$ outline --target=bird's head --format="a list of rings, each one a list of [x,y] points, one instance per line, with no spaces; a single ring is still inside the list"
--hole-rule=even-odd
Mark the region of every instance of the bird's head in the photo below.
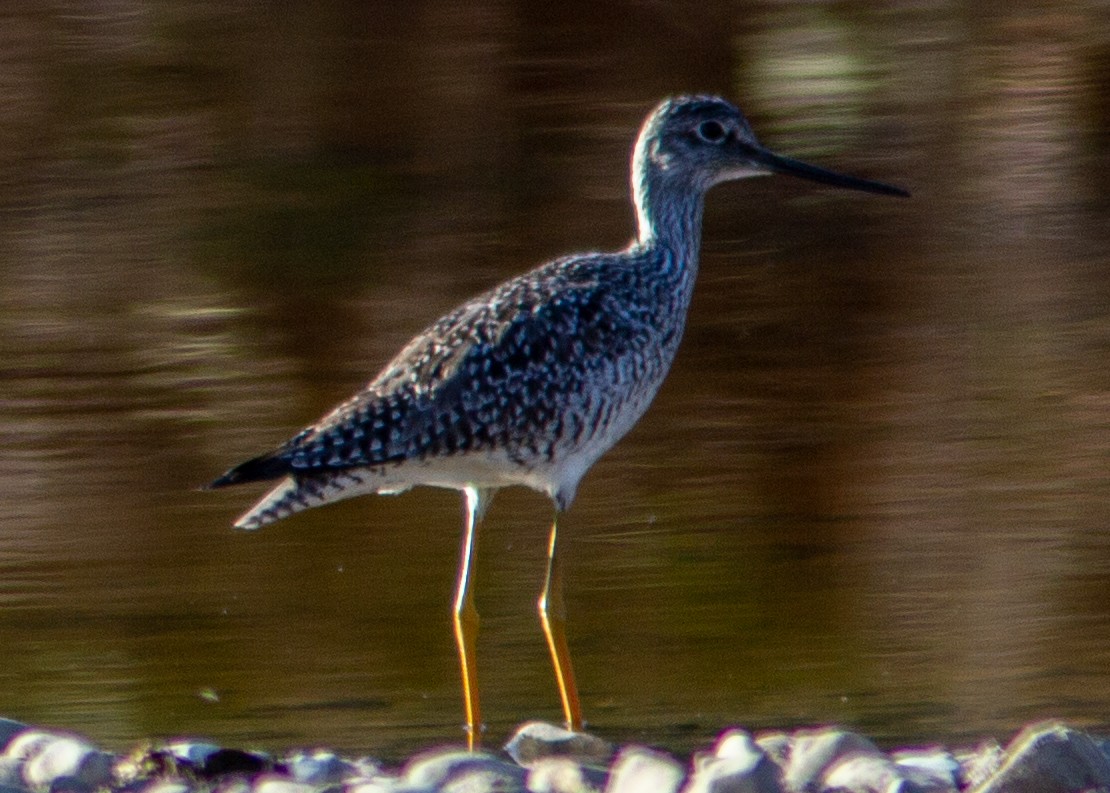
[[[889,195],[909,196],[905,190],[891,185],[840,174],[775,154],[761,145],[740,110],[724,99],[712,96],[683,96],[666,100],[656,107],[644,123],[636,143],[634,159],[634,178],[643,179],[653,175],[703,191],[721,182],[754,176],[782,173],[839,187]]]

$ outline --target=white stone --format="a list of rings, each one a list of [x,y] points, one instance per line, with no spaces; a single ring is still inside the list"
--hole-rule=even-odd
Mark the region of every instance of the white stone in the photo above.
[[[286,766],[295,781],[318,785],[337,783],[356,775],[357,769],[351,764],[343,760],[332,752],[324,750],[318,750],[311,753],[298,753],[287,759]]]
[[[583,764],[604,765],[613,757],[613,748],[611,744],[589,733],[572,731],[545,722],[533,721],[520,726],[503,748],[517,764],[526,767],[543,758],[550,757],[569,757]]]
[[[684,776],[683,768],[673,759],[663,754],[638,747],[629,747],[620,752],[612,768],[606,793],[675,793],[681,784]]]
[[[61,737],[59,734],[35,729],[28,729],[15,735],[5,748],[5,755],[20,760],[25,760],[37,754],[46,746]]]
[[[829,768],[824,775],[822,788],[828,790],[842,790],[854,793],[885,793],[898,790],[904,779],[899,770],[889,758],[878,755],[861,753],[844,757]]]
[[[881,755],[880,750],[871,742],[858,734],[836,728],[822,728],[815,730],[798,731],[793,737],[792,745],[784,774],[785,787],[790,790],[804,791],[817,786],[826,770],[848,755],[859,754]]]
[[[597,789],[598,786],[588,782],[582,766],[573,759],[566,757],[550,757],[537,760],[530,765],[525,785],[530,793],[579,793],[585,790]]]
[[[49,788],[55,780],[65,777],[69,777],[86,786],[95,788],[109,782],[115,758],[79,739],[67,736],[55,736],[54,740],[40,747],[39,751],[25,761],[23,768],[23,780],[32,788]]]
[[[449,790],[456,788],[482,789],[479,785],[488,784],[495,790],[523,789],[526,770],[518,766],[507,763],[487,753],[447,750],[429,753],[416,758],[406,766],[403,780],[406,785],[437,790]]]

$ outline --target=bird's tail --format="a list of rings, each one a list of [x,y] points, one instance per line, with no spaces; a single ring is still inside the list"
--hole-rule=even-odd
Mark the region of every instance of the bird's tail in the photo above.
[[[216,489],[238,484],[276,479],[289,474],[289,465],[285,460],[271,453],[250,459],[233,467],[216,479],[201,488],[208,490]]]
[[[304,509],[322,503],[322,499],[312,497],[313,490],[309,488],[302,489],[301,484],[296,478],[289,476],[271,490],[248,511],[235,520],[234,527],[249,530],[257,529],[280,520]]]
[[[378,482],[364,471],[355,469],[305,475],[288,475],[249,510],[237,519],[234,525],[242,529],[256,529],[283,519],[308,508],[364,494],[379,492]]]

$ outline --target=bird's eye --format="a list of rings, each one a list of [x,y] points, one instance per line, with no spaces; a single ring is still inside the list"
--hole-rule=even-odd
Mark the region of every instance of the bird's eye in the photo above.
[[[725,138],[727,133],[725,128],[720,122],[711,120],[700,123],[696,130],[697,136],[702,140],[708,143],[717,144],[722,142]]]

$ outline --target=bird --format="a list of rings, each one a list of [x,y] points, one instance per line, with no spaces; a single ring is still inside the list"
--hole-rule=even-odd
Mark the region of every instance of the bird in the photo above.
[[[213,488],[276,479],[279,483],[234,523],[236,527],[253,530],[313,507],[364,494],[399,493],[419,484],[461,491],[464,517],[453,607],[453,627],[461,678],[468,747],[480,743],[481,723],[475,648],[478,626],[472,583],[478,529],[496,490],[521,485],[549,496],[554,508],[546,549],[546,571],[537,606],[568,730],[582,730],[583,715],[567,642],[563,573],[557,542],[560,515],[572,505],[581,479],[596,461],[637,423],[659,390],[680,346],[698,268],[704,200],[708,189],[726,181],[780,173],[842,188],[900,197],[910,193],[896,186],[838,173],[776,154],[762,145],[738,107],[717,95],[685,95],[664,99],[647,115],[634,142],[631,159],[631,191],[636,221],[636,235],[623,250],[565,255],[508,280],[461,304],[416,335],[364,388],[275,449],[234,466],[207,486]]]

